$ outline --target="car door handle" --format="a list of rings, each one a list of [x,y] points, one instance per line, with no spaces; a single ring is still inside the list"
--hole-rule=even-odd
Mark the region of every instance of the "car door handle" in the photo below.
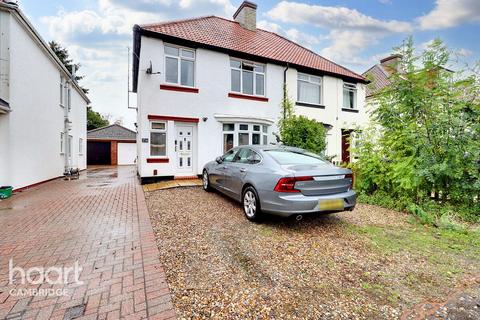
[[[248,170],[245,168],[240,168],[240,172],[244,173],[245,172]]]

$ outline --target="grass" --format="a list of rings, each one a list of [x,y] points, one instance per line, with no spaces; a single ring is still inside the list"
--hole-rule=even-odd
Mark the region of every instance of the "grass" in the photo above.
[[[377,253],[393,259],[401,259],[408,256],[413,261],[419,261],[419,267],[412,271],[391,270],[392,274],[382,274],[375,277],[365,277],[361,285],[362,289],[373,298],[385,299],[391,303],[401,300],[402,292],[415,292],[424,291],[434,296],[442,296],[441,288],[446,288],[453,280],[462,278],[468,271],[468,266],[480,265],[480,230],[473,230],[441,229],[420,225],[415,220],[405,227],[377,226],[371,225],[361,226],[349,224],[347,229],[356,234],[360,235]],[[472,273],[476,273],[479,269],[472,267]],[[391,284],[391,279],[395,279],[396,285]]]

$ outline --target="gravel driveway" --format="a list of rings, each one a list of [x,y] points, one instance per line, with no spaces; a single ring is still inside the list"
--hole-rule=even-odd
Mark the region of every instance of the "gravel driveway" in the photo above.
[[[446,302],[456,287],[464,285],[470,288],[480,287],[480,280],[471,277],[480,273],[480,250],[470,238],[458,240],[410,222],[407,215],[373,206],[359,204],[353,212],[307,217],[300,222],[270,217],[261,224],[251,223],[244,218],[240,205],[216,193],[206,193],[200,188],[178,188],[145,193],[162,260],[178,314],[184,318],[228,318],[249,319],[253,318],[324,319],[380,319],[413,318],[420,313],[411,310],[422,309],[424,304]]]

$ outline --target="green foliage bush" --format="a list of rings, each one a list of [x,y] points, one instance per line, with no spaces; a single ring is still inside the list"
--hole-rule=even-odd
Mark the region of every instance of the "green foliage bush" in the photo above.
[[[312,152],[318,154],[324,153],[326,146],[326,131],[322,123],[303,116],[294,115],[292,102],[287,97],[283,102],[284,117],[279,122],[280,134],[282,142],[285,145],[301,148]]]
[[[378,104],[372,114],[372,126],[364,132],[355,151],[359,160],[354,166],[357,176],[356,189],[372,202],[386,195],[393,202],[416,215],[424,223],[431,224],[445,214],[445,208],[453,209],[456,214],[469,221],[480,221],[480,84],[478,72],[453,72],[446,68],[450,60],[450,53],[440,40],[433,41],[421,54],[416,56],[412,40],[408,39],[398,51],[403,57],[397,72],[390,77],[391,85],[379,93],[376,97]]]

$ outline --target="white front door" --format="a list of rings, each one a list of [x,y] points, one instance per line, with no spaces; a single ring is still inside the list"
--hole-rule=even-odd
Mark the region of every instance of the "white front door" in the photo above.
[[[194,140],[193,138],[194,130],[193,126],[189,126],[177,125],[176,128],[176,161],[177,173],[180,175],[193,175],[193,168],[194,164],[193,153],[194,148],[193,144]]]

